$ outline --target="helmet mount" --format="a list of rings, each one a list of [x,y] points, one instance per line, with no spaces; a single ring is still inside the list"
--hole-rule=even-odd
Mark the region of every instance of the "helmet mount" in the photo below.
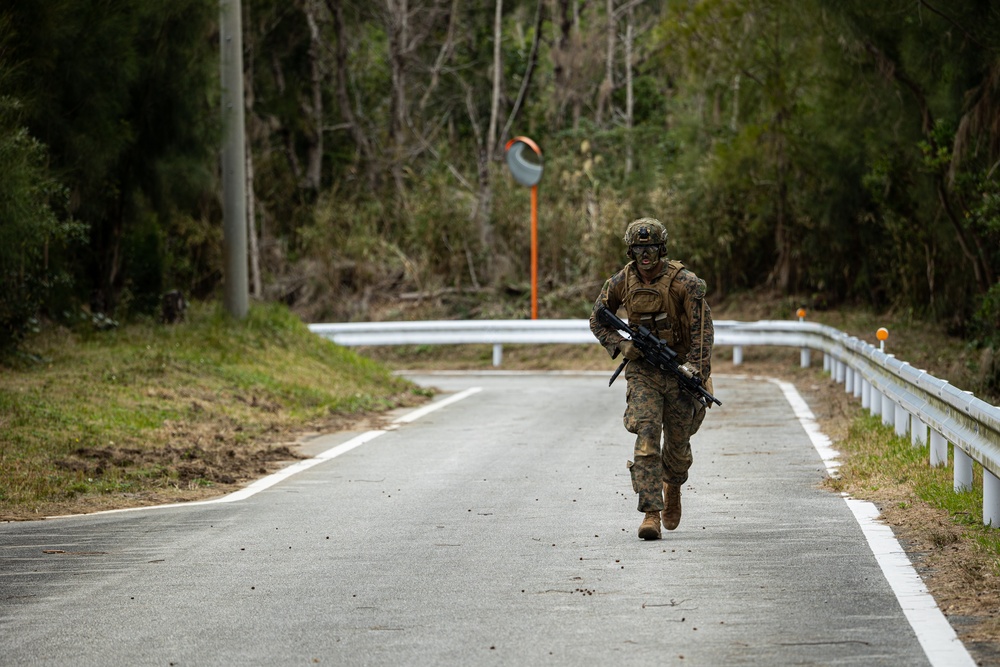
[[[630,259],[636,259],[631,246],[644,245],[659,245],[659,258],[666,257],[666,244],[668,236],[666,229],[662,223],[654,218],[644,217],[632,221],[626,228],[624,240],[628,248],[627,255]]]

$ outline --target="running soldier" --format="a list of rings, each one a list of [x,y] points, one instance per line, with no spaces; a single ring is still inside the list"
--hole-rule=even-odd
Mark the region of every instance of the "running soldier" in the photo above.
[[[680,262],[666,259],[667,231],[661,222],[652,218],[640,218],[628,224],[624,238],[630,263],[605,282],[590,319],[590,329],[613,359],[620,353],[629,361],[624,372],[627,383],[625,428],[636,435],[633,461],[628,462],[633,489],[639,495],[638,510],[645,515],[638,532],[640,539],[652,540],[661,538],[660,523],[668,530],[676,529],[681,519],[681,487],[686,483],[692,462],[690,438],[700,428],[707,408],[680,388],[675,376],[645,361],[632,343],[598,317],[598,308],[605,306],[615,313],[624,305],[630,328],[645,326],[678,353],[678,361],[700,377],[711,393],[711,360],[714,332],[710,309],[705,300],[706,284]]]

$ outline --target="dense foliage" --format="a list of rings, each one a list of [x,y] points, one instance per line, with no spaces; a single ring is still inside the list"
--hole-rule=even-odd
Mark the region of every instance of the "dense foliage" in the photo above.
[[[543,148],[545,162],[539,212],[543,316],[582,316],[602,281],[623,259],[619,236],[629,218],[652,214],[669,223],[672,251],[707,279],[716,296],[767,287],[825,308],[850,300],[947,321],[955,332],[995,345],[1000,311],[1000,172],[1000,6],[988,0],[645,0],[510,0],[478,4],[449,0],[242,0],[255,292],[263,299],[287,301],[309,320],[399,316],[378,309],[387,295],[433,296],[459,316],[523,316],[529,263],[528,191],[512,183],[502,160],[509,137],[528,134]],[[4,204],[0,233],[23,240],[0,248],[6,299],[24,293],[24,321],[39,311],[56,318],[83,308],[115,318],[154,310],[160,292],[176,287],[195,297],[212,295],[220,283],[221,223],[218,170],[218,1],[193,0],[169,2],[52,0],[44,3],[16,2],[0,11],[0,80],[6,93],[0,113],[0,148],[17,151],[22,178],[0,179]],[[52,280],[27,276],[71,276],[73,288],[54,289]],[[69,220],[89,230],[67,251],[72,235]]]

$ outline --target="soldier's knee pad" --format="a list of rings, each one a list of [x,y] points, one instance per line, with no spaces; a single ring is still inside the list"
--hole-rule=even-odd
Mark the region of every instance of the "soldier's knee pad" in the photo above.
[[[634,453],[636,457],[645,456],[658,456],[660,453],[660,435],[658,431],[654,434],[640,432],[637,437],[635,445],[635,451]]]

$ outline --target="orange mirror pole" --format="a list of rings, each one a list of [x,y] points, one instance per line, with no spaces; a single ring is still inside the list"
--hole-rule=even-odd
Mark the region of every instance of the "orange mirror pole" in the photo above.
[[[512,139],[506,145],[507,154],[506,158],[508,166],[516,182],[521,185],[531,187],[531,228],[530,233],[531,255],[530,259],[531,281],[531,319],[538,319],[538,305],[537,301],[538,287],[538,232],[537,209],[538,205],[537,186],[542,174],[543,168],[541,160],[541,151],[535,142],[527,137],[520,136]]]
[[[538,319],[538,232],[537,228],[538,224],[537,215],[537,185],[531,186],[531,295],[531,317],[533,320]]]

